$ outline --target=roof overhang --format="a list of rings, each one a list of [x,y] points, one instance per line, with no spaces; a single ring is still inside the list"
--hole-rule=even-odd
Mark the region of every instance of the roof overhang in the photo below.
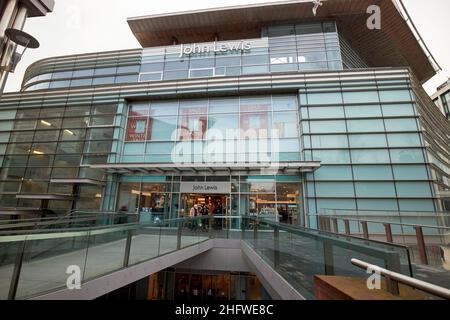
[[[101,181],[90,179],[66,179],[60,178],[62,179],[57,178],[59,179],[52,179],[51,178],[50,183],[57,184],[74,184],[89,185],[93,185],[102,186],[106,184],[106,183]]]
[[[216,164],[199,164],[195,163],[185,164],[171,164],[163,163],[159,164],[139,163],[101,164],[90,165],[91,168],[99,169],[103,169],[110,173],[117,173],[127,175],[134,175],[138,174],[151,175],[174,175],[187,176],[206,175],[210,176],[213,175],[217,176],[222,175],[237,175],[241,174],[248,175],[282,174],[287,175],[296,175],[307,172],[312,172],[320,168],[320,162],[288,162],[284,163],[238,163]]]
[[[16,198],[20,199],[24,199],[43,200],[59,200],[63,201],[74,200],[73,196],[61,194],[18,194],[17,193]]]
[[[21,0],[21,1],[28,9],[28,17],[35,17],[44,16],[48,13],[52,12],[55,4],[55,0]]]
[[[311,0],[297,0],[272,3],[267,3],[166,14],[129,18],[128,23],[134,35],[143,47],[167,46],[174,44],[175,38],[178,43],[194,43],[214,41],[217,36],[220,41],[227,40],[261,38],[261,27],[273,24],[279,24],[302,21],[307,22],[328,19],[336,20],[341,31],[365,60],[369,63],[370,67],[411,67],[420,81],[424,82],[435,75],[436,71],[396,4],[391,0],[324,0],[324,5],[319,9],[315,17],[312,12],[313,5]],[[367,25],[367,8],[375,3],[381,7],[382,19],[382,25],[381,30],[368,30]]]

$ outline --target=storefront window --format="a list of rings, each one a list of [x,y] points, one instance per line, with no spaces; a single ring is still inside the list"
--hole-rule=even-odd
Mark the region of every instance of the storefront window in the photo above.
[[[122,182],[119,187],[118,201],[118,205],[117,207],[120,212],[137,212],[140,190],[140,183],[136,183]]]

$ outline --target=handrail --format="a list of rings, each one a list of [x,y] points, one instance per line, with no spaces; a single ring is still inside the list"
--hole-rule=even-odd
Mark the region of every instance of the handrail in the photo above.
[[[418,224],[412,224],[396,222],[387,221],[375,220],[370,220],[358,218],[359,217],[363,217],[365,216],[360,216],[353,218],[349,217],[352,215],[339,216],[331,215],[309,215],[312,217],[316,217],[333,218],[343,220],[353,221],[360,222],[376,223],[383,224],[390,223],[388,224],[394,225],[412,227],[419,227],[437,229],[441,229],[448,230],[450,233],[450,227],[437,226]]]
[[[351,259],[351,263],[356,266],[363,269],[369,269],[369,268],[391,280],[402,283],[413,288],[426,292],[438,297],[450,300],[450,290],[430,283],[413,278],[380,267],[376,265],[373,265],[363,261],[356,259]]]
[[[377,212],[397,213],[401,213],[401,216],[404,216],[405,213],[421,213],[421,215],[426,216],[436,216],[436,214],[446,215],[450,215],[450,211],[423,211],[415,210],[417,211],[407,210],[384,210],[370,209],[366,210],[360,209],[361,210],[351,209],[340,209],[326,208],[321,209],[325,212],[327,211],[340,212],[374,212],[379,213]]]
[[[58,215],[46,217],[31,218],[19,219],[11,219],[3,220],[5,219],[0,219],[0,226],[6,224],[14,224],[26,222],[33,222],[37,221],[40,222],[51,221],[55,221],[61,219],[67,219],[71,218],[74,213],[90,215],[105,215],[109,214],[113,215],[115,214],[132,215],[130,214],[125,212],[105,211],[86,211],[74,210],[76,211],[71,211],[67,214],[63,215]]]
[[[361,253],[368,256],[385,261],[387,268],[398,271],[402,268],[401,259],[409,265],[409,272],[405,274],[411,275],[409,253],[407,249],[399,251],[397,245],[387,244],[382,247],[372,245],[373,241],[368,240],[360,241],[350,241],[349,237],[340,237],[316,230],[291,226],[256,217],[242,216],[213,216],[186,217],[142,223],[135,222],[118,225],[95,226],[44,231],[40,230],[24,235],[14,235],[0,236],[0,244],[11,251],[7,255],[6,260],[8,264],[14,266],[9,287],[8,299],[15,299],[22,274],[22,263],[26,263],[39,256],[58,256],[65,253],[80,250],[87,250],[83,254],[84,258],[79,258],[85,269],[89,251],[97,245],[102,243],[103,239],[114,244],[115,241],[122,240],[121,248],[125,248],[124,252],[118,250],[118,257],[124,261],[114,266],[106,266],[102,274],[92,275],[96,277],[118,269],[128,267],[131,263],[135,264],[165,254],[217,237],[250,239],[249,243],[257,248],[266,244],[258,237],[259,232],[273,232],[273,237],[267,238],[268,244],[277,246],[281,232],[296,234],[300,236],[319,240],[321,244],[318,250],[319,254],[323,254],[326,268],[330,274],[334,274],[334,269],[333,247],[343,248],[349,250],[355,254]],[[160,251],[160,246],[149,254],[143,254],[131,262],[130,258],[132,243],[136,244],[133,237],[141,234],[159,237],[157,241],[162,241],[161,236],[165,234],[171,236],[171,244],[169,249]],[[225,226],[226,234],[221,233],[222,227],[216,235],[211,223],[208,230],[199,229],[199,224],[195,225],[190,223],[199,219],[203,220],[224,219],[236,219],[235,229]],[[46,291],[62,288],[62,286],[52,284]],[[26,293],[22,298],[31,297],[43,292]],[[279,264],[278,254],[274,252],[274,266]],[[186,242],[181,242],[185,236],[194,237]],[[241,234],[229,234],[228,230],[235,230]],[[57,247],[60,243],[64,243],[67,247]],[[33,247],[34,252],[27,250],[28,246]],[[83,276],[83,282],[91,278]],[[61,239],[61,241],[53,241],[53,239]],[[219,226],[228,225],[224,223]]]
[[[353,239],[361,241],[369,241],[369,239],[371,243],[376,243],[382,245],[391,245],[389,246],[405,249],[409,253],[409,247],[405,245],[394,243],[390,243],[378,240],[364,238],[352,235],[343,235],[328,231],[324,230],[314,229],[303,227],[295,225],[291,225],[284,223],[279,223],[266,220],[253,217],[249,217],[256,221],[260,221],[266,224],[271,225],[274,227],[280,227],[286,230],[290,230],[294,229],[296,231],[313,232],[321,234],[326,234],[330,236],[338,236],[336,235],[342,236],[345,238]]]
[[[0,232],[15,231],[19,228],[24,228],[31,227],[38,228],[36,227],[54,226],[67,223],[75,223],[100,220],[107,218],[118,218],[127,217],[126,214],[117,213],[115,214],[107,213],[105,214],[93,214],[91,215],[87,214],[83,216],[66,217],[57,219],[48,219],[44,221],[39,221],[39,220],[27,222],[21,222],[20,220],[16,223],[9,224],[5,223],[0,225]]]

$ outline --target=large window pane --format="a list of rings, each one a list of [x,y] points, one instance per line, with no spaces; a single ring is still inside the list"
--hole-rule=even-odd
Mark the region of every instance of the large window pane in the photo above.
[[[298,117],[296,112],[286,112],[282,113],[273,113],[273,129],[278,130],[280,139],[281,138],[298,137]]]
[[[272,99],[273,110],[275,111],[292,110],[297,110],[297,97],[293,96],[273,96]]]
[[[111,152],[111,143],[106,142],[102,141],[90,141],[85,143],[85,152],[88,153],[106,153]]]
[[[117,210],[121,212],[137,212],[139,198],[140,192],[140,183],[130,183],[122,182],[119,186],[119,194],[118,199]]]
[[[335,92],[337,93],[309,93],[307,96],[309,106],[310,105],[314,105],[333,104],[341,104],[342,102],[342,96],[340,92]]]
[[[227,98],[223,99],[211,99],[209,105],[209,112],[210,114],[223,113],[235,113],[239,112],[239,99],[237,98]]]
[[[308,112],[307,116],[311,119],[320,119],[341,118],[345,118],[344,111],[343,107],[339,106],[341,107],[312,107],[308,108]]]
[[[319,148],[317,149],[327,148],[331,149],[336,148],[348,148],[348,143],[347,136],[345,135],[325,135],[321,136],[311,136],[312,148]]]
[[[321,161],[325,164],[329,163],[334,164],[343,164],[350,163],[350,156],[348,151],[346,150],[325,150],[321,151],[316,149],[313,153],[313,160],[317,161]]]
[[[36,120],[16,120],[14,123],[14,130],[26,130],[35,129],[36,125]]]
[[[56,147],[56,142],[52,143],[36,143],[36,141],[33,145],[31,153],[34,154],[50,154],[55,153]]]
[[[399,198],[400,197],[407,197],[411,198],[416,197],[421,197],[428,198],[432,196],[431,191],[431,187],[429,183],[427,182],[397,182],[396,185]]]
[[[418,130],[416,120],[416,119],[411,118],[413,119],[387,119],[385,120],[386,128],[387,131],[416,131]]]
[[[354,197],[354,192],[353,183],[345,182],[315,182],[316,194],[317,197]]]
[[[420,163],[424,162],[424,158],[422,149],[392,149],[394,150],[390,150],[391,158],[392,158],[392,162],[397,163]]]
[[[89,129],[88,132],[88,139],[91,140],[104,140],[113,139],[114,129],[115,128],[96,128],[94,129]]]
[[[30,132],[12,132],[10,135],[10,142],[14,143],[15,142],[30,142],[33,140],[34,132],[32,131],[28,131]],[[45,131],[48,132],[50,131]]]
[[[388,150],[352,150],[351,152],[352,156],[352,159],[353,163],[388,163],[390,162]]]
[[[28,166],[39,167],[51,167],[53,163],[54,156],[49,155],[31,154],[29,158]]]
[[[379,102],[378,94],[377,91],[365,91],[361,92],[344,92],[343,95],[344,103],[368,103]]]
[[[427,169],[427,167],[423,165],[394,165],[393,167],[394,175],[396,180],[427,180],[429,179]]]
[[[27,154],[29,153],[31,148],[31,144],[29,143],[22,143],[20,144],[9,144],[6,151],[6,154]]]
[[[62,134],[61,139],[64,141],[78,140],[82,140],[85,138],[86,130],[84,129],[64,129],[63,131],[62,129]]]
[[[347,123],[349,132],[383,132],[384,130],[383,120],[348,120]]]
[[[388,139],[390,148],[391,147],[419,147],[421,146],[421,142],[419,134],[389,134],[387,135]]]
[[[55,118],[51,119],[41,119],[37,121],[37,129],[45,129],[43,130],[50,129],[48,130],[54,129],[58,129],[62,126],[61,125],[62,120],[59,118]]]
[[[356,196],[358,197],[369,198],[373,197],[377,198],[384,197],[395,198],[396,196],[395,188],[394,183],[384,182],[376,182],[378,183],[370,182],[355,182]]]
[[[216,130],[221,133],[220,134],[223,139],[225,139],[226,135],[227,129],[232,130],[237,130],[239,127],[238,115],[213,115],[215,116],[210,115],[209,118],[208,124],[209,126],[209,130]],[[216,132],[211,132],[209,133],[214,133],[214,139],[217,140],[220,138],[217,134]],[[208,137],[211,138],[211,136]]]
[[[350,147],[353,148],[376,148],[387,147],[386,136],[383,134],[363,134],[359,135],[349,135]]]
[[[352,171],[350,166],[331,166],[327,165],[329,166],[322,166],[321,168],[314,172],[314,179],[318,181],[323,180],[353,180],[352,175]]]
[[[341,121],[337,120],[335,121],[310,121],[311,134],[312,133],[335,133],[346,132],[346,128],[345,121]]]
[[[81,117],[79,118],[65,118],[63,121],[62,127],[63,129],[78,128],[84,128],[88,126],[89,122],[89,118],[87,117]]]
[[[91,118],[91,122],[90,125],[93,126],[104,126],[113,125],[114,123],[115,116],[113,115],[109,115],[111,116],[95,116]]]
[[[62,143],[59,143],[57,150],[57,153],[63,154],[74,153],[82,153],[84,144],[82,143],[84,142],[66,142]]]
[[[177,118],[175,117],[166,117],[164,118],[149,118],[150,123],[149,124],[149,130],[147,136],[147,140],[159,141],[164,140],[171,140],[176,138]]]
[[[411,98],[409,90],[390,90],[388,91],[380,91],[380,98],[381,102],[395,102],[397,101],[402,102],[407,101],[411,101]]]
[[[68,117],[76,117],[85,116],[90,114],[90,106],[70,106],[65,109],[65,116]]]
[[[76,167],[80,166],[81,159],[81,155],[56,155],[55,160],[54,166],[57,167]]]
[[[167,102],[153,102],[151,103],[151,107],[150,116],[155,116],[176,115],[178,112],[178,102],[176,101],[171,101]]]
[[[354,165],[353,168],[354,176],[355,180],[391,180],[393,179],[391,166],[385,165]]]

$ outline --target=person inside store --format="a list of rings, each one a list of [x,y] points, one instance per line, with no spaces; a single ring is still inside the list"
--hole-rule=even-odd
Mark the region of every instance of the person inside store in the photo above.
[[[190,215],[189,215],[192,220],[191,224],[191,228],[192,230],[196,230],[198,226],[198,218],[196,218],[200,216],[200,210],[198,204],[194,204],[190,211]]]
[[[202,230],[207,231],[208,229],[209,224],[208,217],[209,213],[209,209],[207,205],[208,204],[203,204],[201,209],[202,221]]]
[[[223,209],[221,201],[219,200],[217,205],[215,215],[217,216],[221,216],[223,213]],[[222,229],[222,218],[220,217],[216,219],[216,224],[218,229]]]

